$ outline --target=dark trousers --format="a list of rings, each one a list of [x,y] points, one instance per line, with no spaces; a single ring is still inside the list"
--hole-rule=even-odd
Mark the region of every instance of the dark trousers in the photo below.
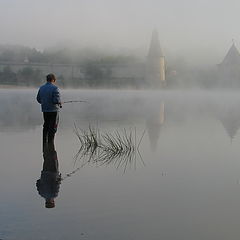
[[[52,142],[50,143],[48,143],[47,147],[45,147],[43,154],[44,161],[43,164],[43,171],[56,172],[58,172],[58,160],[57,153],[55,149],[54,143]]]
[[[59,116],[58,112],[43,112],[43,117],[44,121],[43,128],[43,153],[45,149],[48,145],[54,144],[54,140],[55,134],[57,130],[59,120]]]

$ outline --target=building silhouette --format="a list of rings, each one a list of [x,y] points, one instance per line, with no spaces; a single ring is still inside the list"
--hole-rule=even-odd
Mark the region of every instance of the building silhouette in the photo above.
[[[233,43],[223,60],[218,66],[219,80],[221,81],[222,85],[231,87],[234,86],[240,86],[240,54],[237,48],[236,47],[234,41]]]
[[[158,33],[155,29],[152,34],[149,50],[147,58],[146,67],[146,82],[152,87],[165,87],[166,85],[166,67],[165,58],[162,51],[159,40]]]
[[[37,59],[32,60],[27,54],[23,60],[0,60],[0,72],[4,72],[8,68],[8,77],[4,77],[1,74],[0,83],[6,85],[12,84],[23,86],[33,86],[40,85],[48,73],[51,72],[55,74],[61,87],[91,87],[118,88],[123,87],[144,88],[161,88],[166,86],[166,64],[165,57],[161,48],[157,31],[153,30],[148,53],[146,60],[139,59],[129,56],[119,56],[114,57],[99,59],[99,57],[95,56],[96,59],[89,60],[87,65],[85,61],[61,59],[57,57],[52,59],[50,52],[49,56],[45,57],[40,61],[36,63]],[[39,74],[38,80],[32,76],[34,72]],[[15,77],[11,81],[9,75]]]

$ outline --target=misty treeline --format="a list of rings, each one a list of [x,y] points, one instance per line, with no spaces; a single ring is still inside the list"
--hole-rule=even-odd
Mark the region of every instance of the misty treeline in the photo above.
[[[127,87],[134,88],[145,88],[152,87],[148,82],[147,76],[144,74],[146,65],[143,59],[135,56],[131,56],[116,54],[112,54],[108,51],[105,52],[94,49],[82,49],[74,50],[70,48],[51,48],[41,51],[31,48],[22,46],[0,45],[0,84],[27,86],[38,86],[44,82],[47,73],[52,72],[56,74],[58,80],[58,84],[62,87],[72,87],[123,88]],[[219,87],[240,87],[240,72],[233,77],[223,76],[218,66],[193,67],[188,64],[182,58],[176,58],[167,63],[166,74],[167,88],[189,88],[196,87],[208,89]],[[139,66],[136,70],[131,68],[134,64]]]
[[[95,48],[90,48],[74,49],[65,47],[63,48],[56,47],[48,48],[42,51],[35,49],[37,48],[33,48],[17,45],[0,45],[0,61],[3,62],[32,63],[60,64],[85,64],[89,62],[95,62],[104,64],[105,63],[117,63],[121,64],[122,63],[133,62],[137,60],[134,56],[118,55],[115,54],[111,56],[103,51]]]
[[[39,85],[42,81],[43,77],[44,77],[42,71],[38,69],[34,69],[30,67],[25,67],[15,72],[10,68],[12,67],[6,66],[0,71],[0,84],[6,84],[24,86],[35,86]]]
[[[136,57],[127,55],[107,54],[100,50],[87,48],[85,49],[74,50],[70,48],[49,48],[43,51],[35,50],[37,49],[22,46],[0,45],[0,84],[7,84],[27,86],[36,86],[44,82],[46,73],[53,72],[57,77],[59,85],[63,87],[105,87],[107,86],[118,87],[121,81],[122,84],[135,85],[136,78],[131,77],[114,77],[112,73],[112,66],[133,64],[139,60]]]
[[[139,84],[141,80],[141,86],[143,83],[143,79],[127,78],[116,78],[112,77],[112,73],[111,68],[101,67],[93,63],[88,63],[81,68],[82,72],[82,77],[66,77],[61,74],[59,75],[55,74],[57,78],[57,84],[62,87],[74,87],[97,88],[117,88],[126,87],[139,88],[138,84]],[[44,74],[42,70],[31,66],[27,66],[15,71],[9,66],[4,66],[0,72],[0,85],[24,86],[29,87],[36,87],[42,84],[46,81],[46,73]]]

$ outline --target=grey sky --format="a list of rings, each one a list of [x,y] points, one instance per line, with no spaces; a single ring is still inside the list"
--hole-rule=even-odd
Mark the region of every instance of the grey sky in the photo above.
[[[207,62],[212,62],[220,60],[231,45],[231,39],[234,38],[237,46],[240,47],[240,28],[238,24],[240,21],[240,1],[234,0],[170,0],[166,1],[158,0],[67,0],[0,0],[0,22],[1,36],[0,43],[21,44],[39,48],[50,46],[61,43],[79,44],[80,46],[93,45],[101,47],[111,46],[113,48],[122,48],[126,47],[147,50],[150,39],[150,35],[153,28],[158,29],[160,39],[162,46],[166,53],[172,56],[177,55],[184,56],[188,58],[201,59],[202,62],[207,56]]]

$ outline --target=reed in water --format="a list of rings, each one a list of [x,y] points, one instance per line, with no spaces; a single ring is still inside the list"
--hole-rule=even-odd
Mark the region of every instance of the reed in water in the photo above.
[[[126,171],[127,167],[132,167],[136,168],[136,163],[137,155],[139,156],[143,164],[144,164],[143,160],[140,154],[139,149],[142,140],[145,133],[145,130],[138,141],[136,134],[136,129],[132,130],[123,129],[122,131],[115,130],[115,131],[111,133],[101,132],[99,128],[95,128],[91,126],[86,130],[78,128],[75,123],[74,127],[74,131],[80,143],[80,147],[78,152],[75,157],[75,162],[80,161],[82,167],[88,164],[94,164],[99,166],[113,164],[117,169],[121,167]]]

